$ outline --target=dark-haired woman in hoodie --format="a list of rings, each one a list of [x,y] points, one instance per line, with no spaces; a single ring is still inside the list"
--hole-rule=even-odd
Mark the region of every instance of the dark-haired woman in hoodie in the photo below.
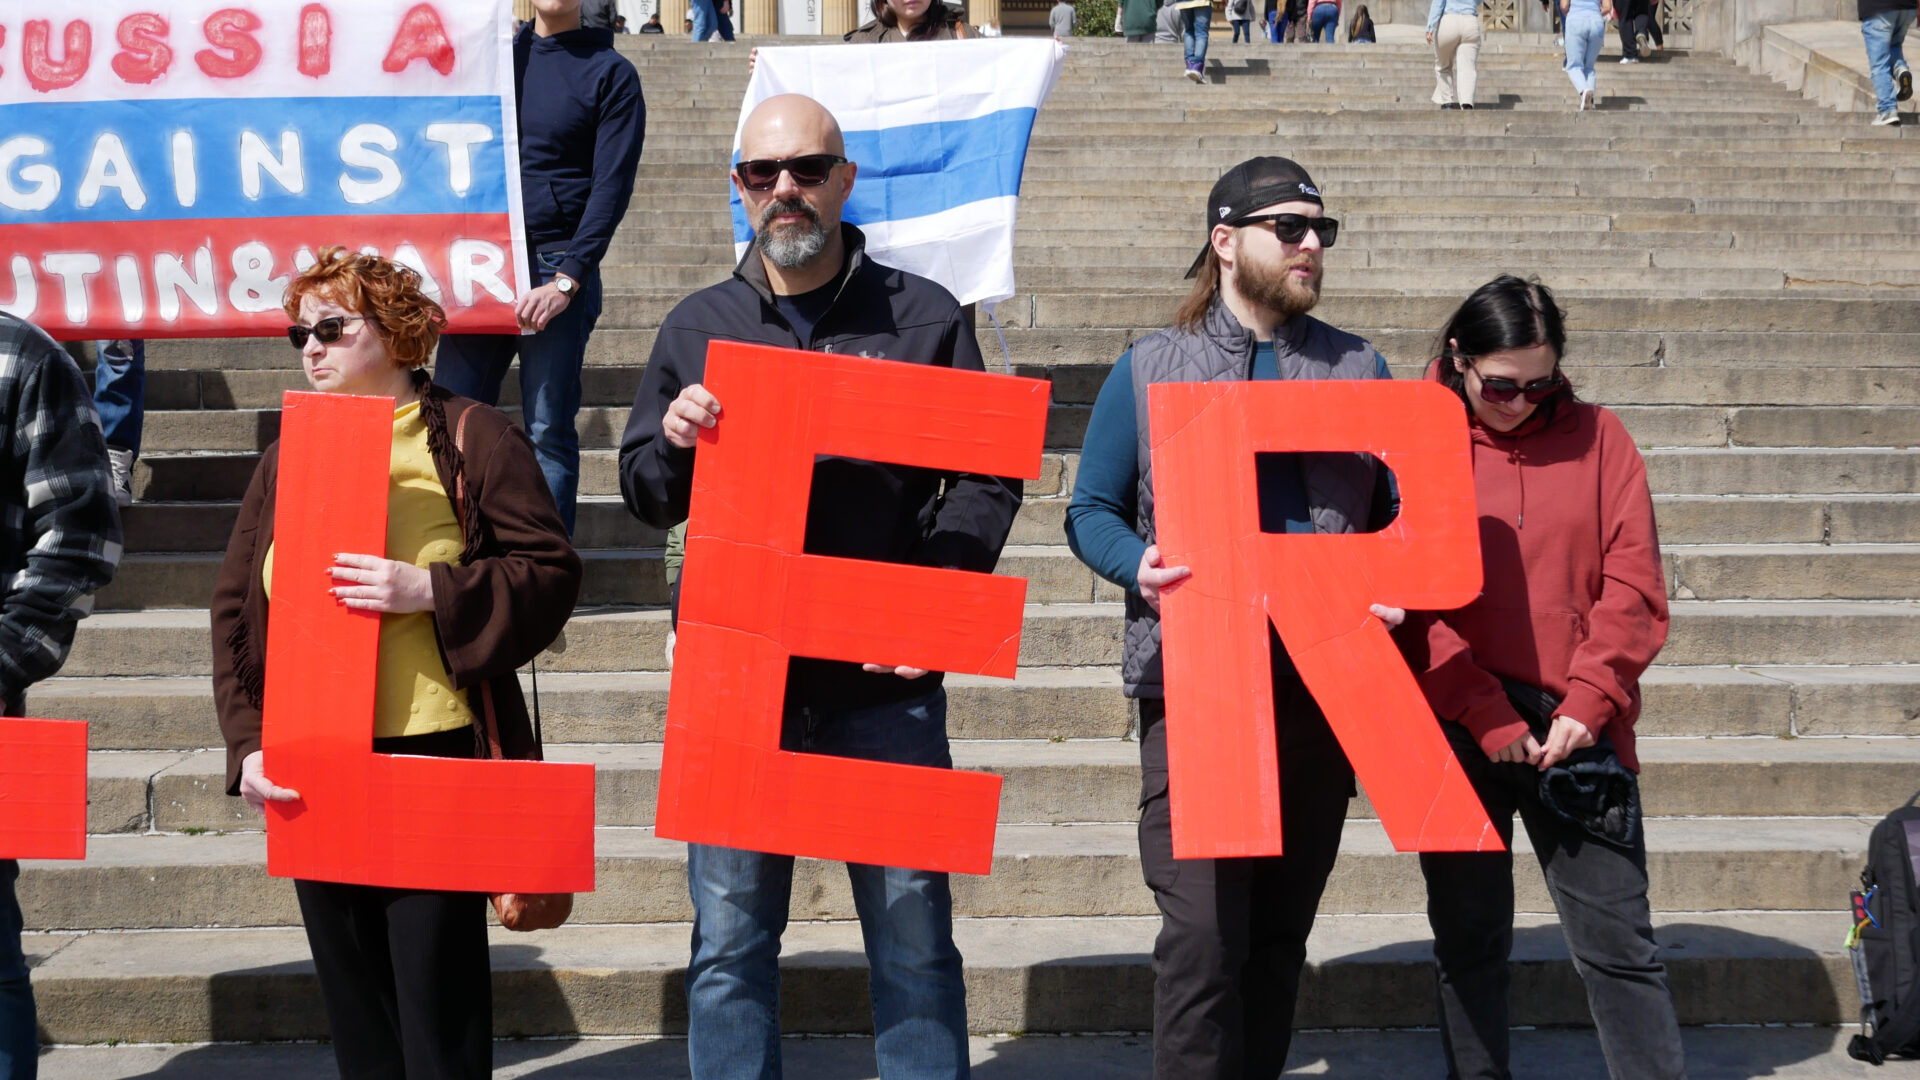
[[[1517,809],[1542,867],[1587,997],[1612,1077],[1663,1080],[1685,1076],[1678,1022],[1651,928],[1644,840],[1637,829],[1623,842],[1604,840],[1551,811],[1541,799],[1541,774],[1580,750],[1611,747],[1621,767],[1637,772],[1633,727],[1642,706],[1639,679],[1665,643],[1668,619],[1657,534],[1644,462],[1622,422],[1609,410],[1577,400],[1560,366],[1566,343],[1563,316],[1547,287],[1506,275],[1478,289],[1455,313],[1441,334],[1429,376],[1456,391],[1468,413],[1484,572],[1483,592],[1456,612],[1414,612],[1396,634],[1459,759],[1509,847]],[[1422,854],[1438,979],[1439,1021],[1451,1078],[1508,1079],[1508,957],[1512,945],[1514,901],[1510,852]],[[1521,708],[1543,704],[1532,728]]]

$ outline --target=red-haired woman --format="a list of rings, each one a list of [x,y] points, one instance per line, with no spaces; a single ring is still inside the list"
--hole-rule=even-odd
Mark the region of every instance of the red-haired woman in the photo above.
[[[446,318],[413,271],[385,259],[330,248],[288,287],[285,304],[307,379],[320,392],[391,397],[395,401],[385,550],[338,555],[330,591],[345,607],[382,613],[372,751],[426,756],[537,758],[540,751],[514,671],[554,640],[571,613],[582,570],[527,438],[501,413],[433,386],[424,370]],[[342,1077],[482,1078],[492,1074],[491,995],[484,895],[301,881],[295,885]],[[276,584],[273,568],[278,443],[266,449],[245,496],[211,602],[216,707],[228,748],[228,790],[256,807],[301,796],[272,782],[262,768],[261,725],[269,602]]]

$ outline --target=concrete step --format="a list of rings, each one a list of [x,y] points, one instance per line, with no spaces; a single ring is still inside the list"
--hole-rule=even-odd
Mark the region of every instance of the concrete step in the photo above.
[[[1901,601],[1673,601],[1671,634],[1660,660],[1671,665],[1920,664],[1920,603]],[[82,622],[63,673],[74,677],[181,676],[210,674],[208,616],[204,610],[107,612]],[[563,655],[542,654],[541,670],[561,672],[615,672],[663,669],[668,619],[665,610],[613,610],[578,611],[567,627],[568,649]],[[1028,604],[1022,639],[1021,664],[1031,667],[1082,667],[1115,665],[1120,659],[1121,604]]]
[[[113,581],[95,595],[96,611],[197,608],[209,603],[221,564],[222,552],[200,552],[127,555],[123,559]],[[1026,578],[1029,603],[1085,603],[1122,600],[1120,589],[1097,578],[1063,546],[1015,547],[1004,548],[996,573]],[[663,605],[670,601],[662,554],[659,550],[585,550],[585,567],[578,604],[585,606],[622,605]]]
[[[1641,740],[1644,811],[1656,816],[1779,817],[1883,814],[1912,796],[1920,760],[1920,741],[1909,738],[1661,738]],[[1006,825],[1126,822],[1135,819],[1140,788],[1139,747],[1131,740],[1003,738],[952,743],[955,768],[996,774],[1005,779],[998,820]],[[263,820],[239,799],[225,796],[225,752],[189,752],[177,754],[95,752],[90,758],[92,834],[199,831],[258,831]],[[609,827],[652,827],[657,797],[661,744],[632,742],[634,731],[614,733],[617,743],[595,744],[560,743],[557,730],[546,746],[546,760],[590,763],[596,767],[597,823]],[[1349,817],[1368,820],[1376,815],[1364,792],[1350,804]],[[1647,733],[1664,730],[1656,714],[1645,719]],[[107,813],[108,807],[137,807],[137,814]]]
[[[29,939],[44,1038],[56,1043],[314,1039],[326,1036],[325,1020],[302,931],[280,929],[143,934],[35,935]],[[1144,1030],[1150,1027],[1151,983],[1148,954],[1157,918],[1073,920],[959,920],[954,937],[967,962],[969,1026],[977,1032],[1059,1032]],[[522,936],[493,931],[495,1030],[498,1035],[651,1035],[684,1031],[683,973],[688,949],[685,925],[653,927],[576,926]],[[1660,917],[1655,928],[1683,1024],[1781,1022],[1834,1024],[1853,1019],[1852,970],[1834,929],[1835,915],[1781,914]],[[1311,1029],[1432,1024],[1431,942],[1423,915],[1380,919],[1322,917],[1311,940],[1295,1025]],[[785,934],[783,1027],[793,1033],[841,1034],[870,1030],[870,1007],[858,927],[842,923],[802,923]],[[1512,1021],[1520,1026],[1588,1023],[1586,998],[1552,919],[1522,917],[1512,956],[1515,983],[1529,989],[1514,999]]]
[[[40,1080],[133,1080],[161,1075],[237,1076],[268,1073],[278,1080],[332,1080],[338,1073],[331,1047],[306,1043],[254,1044],[185,1044],[64,1046],[44,1052],[39,1060]],[[1821,1026],[1686,1027],[1682,1033],[1689,1074],[1695,1080],[1743,1080],[1759,1075],[1790,1080],[1855,1080],[1862,1069],[1844,1050],[1853,1029]],[[1014,1035],[974,1036],[970,1048],[973,1074],[983,1078],[1034,1080],[1132,1080],[1151,1071],[1151,1038],[1145,1034],[1048,1036],[1023,1032]],[[571,1080],[624,1080],[636,1074],[664,1080],[689,1080],[686,1042],[676,1038],[569,1038],[497,1041],[494,1075],[502,1080],[567,1077]],[[1429,1030],[1304,1031],[1293,1038],[1288,1075],[1412,1076],[1431,1068],[1439,1053],[1437,1036]],[[1512,1054],[1522,1076],[1550,1076],[1566,1080],[1606,1080],[1607,1071],[1599,1043],[1591,1029],[1522,1029],[1512,1032]],[[871,1039],[841,1036],[817,1038],[789,1037],[782,1042],[783,1074],[793,1080],[877,1080],[874,1045]]]
[[[1653,491],[1662,494],[1875,494],[1898,495],[1920,491],[1920,450],[1829,448],[1652,448],[1644,452]],[[146,454],[135,465],[133,489],[136,500],[183,501],[241,499],[259,458],[255,453]],[[586,495],[615,495],[618,491],[616,451],[582,450],[580,491]],[[1047,454],[1047,469],[1040,480],[1027,482],[1026,491],[1030,497],[1043,497],[1059,490],[1049,477],[1071,476],[1078,453]]]
[[[86,862],[28,862],[18,888],[26,924],[37,929],[72,930],[298,926],[299,912],[291,882],[265,875],[266,834],[93,837]],[[1653,910],[1704,912],[1717,918],[1732,910],[1821,910],[1858,879],[1872,822],[1863,818],[1782,818],[1774,819],[1654,819],[1646,826]],[[1157,908],[1141,876],[1136,824],[1000,825],[992,874],[954,876],[955,915],[964,918],[1077,918],[1154,915]],[[673,923],[689,920],[684,844],[655,838],[649,829],[600,829],[596,835],[596,891],[578,895],[573,921],[581,925]],[[1334,915],[1403,915],[1424,911],[1424,886],[1416,854],[1394,852],[1377,822],[1349,821],[1320,911]],[[796,920],[855,918],[852,896],[839,865],[806,859],[797,870],[792,913]],[[1546,914],[1554,910],[1542,877],[1529,871],[1515,877],[1517,911]],[[1516,865],[1533,868],[1523,830],[1519,830]]]
[[[1684,546],[1664,550],[1668,590],[1672,597],[1696,600],[1861,600],[1920,599],[1920,544],[1861,545],[1774,544]]]
[[[1920,665],[1863,664],[1831,666],[1652,666],[1642,679],[1645,708],[1639,729],[1646,736],[1920,735]],[[947,675],[949,733],[957,740],[1037,739],[1088,740],[1125,738],[1135,728],[1131,705],[1122,695],[1115,666],[1069,668],[1024,667],[1013,682],[965,675]],[[220,744],[210,681],[192,676],[102,677],[71,676],[49,680],[33,690],[36,713],[90,722],[90,741],[95,750],[149,752],[196,750]],[[530,699],[537,686],[546,738],[553,743],[647,744],[662,740],[669,682],[663,657],[630,656],[635,672],[522,673],[521,682]],[[131,821],[152,808],[144,801],[111,803],[119,809],[99,815],[100,823]],[[115,758],[116,775],[151,777],[160,769],[135,757]]]

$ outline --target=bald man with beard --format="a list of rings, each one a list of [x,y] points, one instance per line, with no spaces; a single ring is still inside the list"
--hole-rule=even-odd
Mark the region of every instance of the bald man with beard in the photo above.
[[[623,498],[632,512],[655,527],[668,528],[687,518],[699,431],[729,422],[724,404],[701,385],[709,342],[731,340],[978,371],[984,368],[972,326],[953,296],[938,284],[869,259],[861,230],[840,220],[857,175],[834,117],[809,97],[783,94],[766,100],[751,113],[741,135],[741,160],[731,173],[756,236],[729,279],[683,299],[661,326],[623,438],[619,465]],[[759,1080],[781,1076],[778,955],[789,909],[793,857],[690,843],[687,864],[695,918],[687,983],[691,1075],[696,1080]],[[969,1076],[965,996],[959,952],[953,943],[947,874],[850,864],[848,872],[869,958],[879,1074],[887,1080],[950,1080]],[[808,554],[992,572],[1023,495],[1018,480],[823,457],[815,464],[805,541]],[[795,657],[789,665],[781,746],[784,750],[950,768],[941,672]]]

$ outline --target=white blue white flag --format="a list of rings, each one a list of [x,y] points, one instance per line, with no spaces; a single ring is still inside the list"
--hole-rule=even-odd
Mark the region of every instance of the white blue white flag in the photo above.
[[[941,283],[962,303],[993,303],[1014,295],[1013,242],[1018,193],[1033,123],[1060,74],[1065,48],[1052,39],[985,39],[943,42],[760,48],[736,130],[733,160],[739,160],[739,132],[751,110],[768,97],[795,92],[817,100],[835,116],[845,135],[848,157],[860,168],[843,219],[862,228],[872,258]],[[731,196],[734,239],[742,255],[754,234],[736,190]]]

